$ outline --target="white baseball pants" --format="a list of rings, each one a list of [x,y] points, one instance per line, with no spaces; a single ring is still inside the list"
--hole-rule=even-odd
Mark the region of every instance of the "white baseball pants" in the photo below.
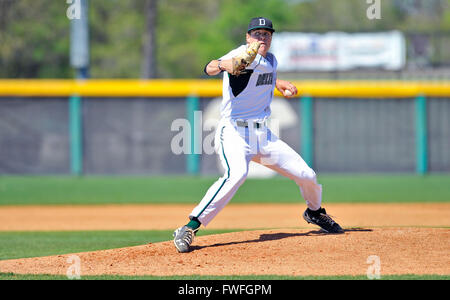
[[[272,133],[265,125],[257,127],[253,121],[248,121],[248,127],[238,126],[235,120],[222,119],[219,123],[215,136],[215,147],[226,173],[210,187],[201,201],[190,214],[190,218],[195,217],[205,226],[223,209],[246,179],[250,161],[254,161],[263,165],[294,181],[299,186],[301,194],[310,209],[315,210],[320,209],[322,196],[322,186],[317,183],[315,172],[308,166],[298,153]]]

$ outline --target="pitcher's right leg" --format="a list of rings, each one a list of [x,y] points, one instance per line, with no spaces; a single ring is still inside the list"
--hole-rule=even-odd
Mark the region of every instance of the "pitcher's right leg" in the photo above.
[[[196,218],[205,226],[220,212],[231,199],[247,177],[249,163],[251,159],[251,155],[248,150],[248,146],[244,139],[238,133],[232,125],[226,125],[220,129],[220,135],[216,142],[219,143],[218,152],[222,164],[225,170],[225,174],[220,178],[210,187],[201,201],[193,210],[189,217]]]
[[[248,146],[245,140],[231,124],[226,125],[222,124],[219,128],[216,134],[215,142],[222,165],[225,170],[223,177],[219,178],[208,190],[201,201],[193,210],[189,216],[190,222],[174,232],[174,242],[176,247],[179,252],[189,252],[191,244],[198,229],[203,224],[205,227],[211,221],[232,198],[241,184],[245,181],[248,171],[248,166],[252,156],[248,150]]]

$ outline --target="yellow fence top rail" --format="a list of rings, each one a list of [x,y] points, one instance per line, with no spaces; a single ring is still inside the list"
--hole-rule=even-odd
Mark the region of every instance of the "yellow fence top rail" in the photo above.
[[[144,80],[99,80],[95,79],[89,80],[32,80],[22,79],[16,80],[6,79],[0,81],[0,96],[13,96],[36,97],[46,96],[55,97],[64,97],[74,95],[89,97],[184,97],[188,96],[209,97],[217,97],[222,95],[222,81],[217,79],[209,80],[182,80],[166,79]],[[359,98],[414,97],[420,95],[435,97],[450,97],[450,81],[438,81],[434,82],[422,81],[292,81],[297,87],[299,91],[299,96],[324,97],[352,97]],[[282,95],[275,89],[275,96]]]

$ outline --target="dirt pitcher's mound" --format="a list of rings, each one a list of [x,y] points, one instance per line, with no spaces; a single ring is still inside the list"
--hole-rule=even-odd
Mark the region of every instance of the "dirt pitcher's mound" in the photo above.
[[[240,232],[196,237],[190,253],[181,254],[176,251],[172,241],[125,248],[65,255],[0,261],[0,272],[11,272],[19,274],[73,274],[79,265],[80,276],[107,274],[171,276],[169,275],[248,275],[252,274],[263,275],[366,275],[368,270],[379,271],[381,276],[389,274],[450,274],[450,229],[444,228],[380,228],[370,229],[347,229],[344,234],[336,235],[324,234],[317,230],[280,229]]]

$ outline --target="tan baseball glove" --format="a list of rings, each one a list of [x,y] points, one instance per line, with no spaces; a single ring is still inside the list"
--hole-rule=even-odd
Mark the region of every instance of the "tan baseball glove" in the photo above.
[[[232,74],[237,76],[237,75],[241,74],[242,71],[253,62],[258,52],[260,46],[260,42],[254,42],[250,44],[249,44],[244,52],[232,58],[232,64],[233,70]]]

